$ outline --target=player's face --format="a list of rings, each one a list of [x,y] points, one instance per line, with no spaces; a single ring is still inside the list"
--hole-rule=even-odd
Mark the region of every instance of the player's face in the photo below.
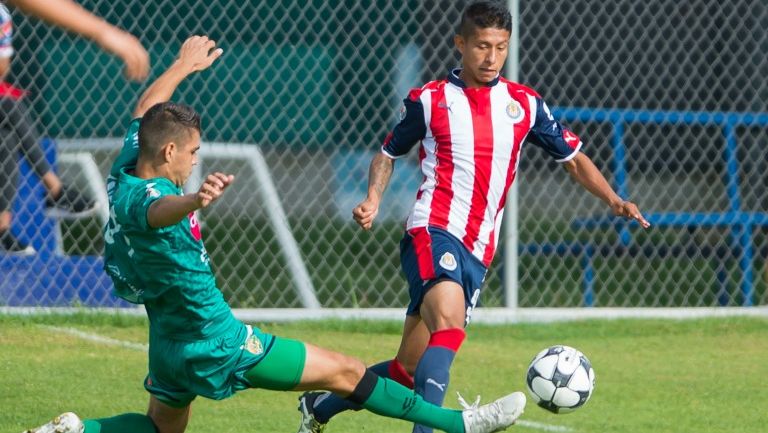
[[[200,148],[200,133],[195,130],[191,130],[190,134],[187,135],[187,139],[178,144],[175,150],[173,160],[171,166],[172,174],[174,183],[179,186],[184,184],[191,174],[193,167],[197,164],[198,158],[198,152]]]
[[[454,42],[457,48],[462,55],[462,63],[463,69],[461,77],[468,87],[481,87],[494,80],[499,74],[507,58],[510,34],[507,30],[496,28],[475,28],[471,35],[466,36],[456,35]]]

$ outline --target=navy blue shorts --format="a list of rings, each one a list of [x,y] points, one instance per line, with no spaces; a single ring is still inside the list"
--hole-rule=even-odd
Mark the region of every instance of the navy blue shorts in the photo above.
[[[401,265],[409,285],[410,303],[407,310],[407,315],[418,315],[425,294],[433,285],[442,280],[450,280],[459,284],[464,292],[466,311],[466,324],[468,324],[472,311],[478,300],[487,269],[480,260],[473,256],[461,241],[444,230],[430,227],[412,229],[406,233],[400,243]]]

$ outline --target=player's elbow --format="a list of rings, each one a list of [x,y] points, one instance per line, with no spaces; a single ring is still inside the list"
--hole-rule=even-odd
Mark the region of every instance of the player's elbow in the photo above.
[[[135,108],[133,113],[133,117],[134,119],[143,117],[143,116],[151,107],[147,102],[145,98],[142,97],[137,104]]]

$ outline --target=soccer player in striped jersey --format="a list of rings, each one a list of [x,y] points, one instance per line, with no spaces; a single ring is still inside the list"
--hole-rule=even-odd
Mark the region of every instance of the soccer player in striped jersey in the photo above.
[[[451,410],[426,402],[412,390],[390,379],[379,377],[354,358],[295,340],[271,335],[237,320],[217,287],[195,212],[217,201],[234,180],[234,176],[216,172],[209,174],[196,192],[184,194],[182,188],[197,161],[201,138],[200,116],[190,107],[168,101],[177,87],[188,75],[207,69],[223,52],[207,37],[193,36],[183,44],[178,58],[141,96],[126,134],[123,147],[113,165],[107,183],[111,218],[105,228],[105,269],[114,282],[116,294],[127,301],[144,305],[149,319],[149,370],[143,385],[150,395],[148,414],[128,413],[106,418],[83,420],[69,411],[29,433],[184,433],[189,419],[192,402],[199,396],[220,401],[248,388],[286,391],[291,390],[328,389],[345,399],[380,415],[426,424],[449,433],[490,433],[506,428],[523,413],[526,398],[521,392],[515,392],[486,405],[463,410]]]
[[[499,76],[506,59],[511,32],[511,15],[504,5],[495,2],[479,1],[465,8],[454,43],[462,57],[462,67],[449,72],[447,78],[430,82],[410,92],[401,111],[401,120],[385,139],[381,151],[370,163],[368,197],[353,210],[353,218],[365,231],[370,229],[377,215],[381,198],[393,172],[395,160],[404,156],[419,142],[419,161],[423,179],[406,224],[406,232],[400,244],[402,268],[408,280],[411,301],[407,309],[400,348],[395,358],[370,367],[378,374],[412,387],[429,402],[442,404],[449,381],[449,369],[460,346],[498,242],[498,234],[509,189],[516,176],[522,147],[526,142],[539,147],[564,166],[573,179],[608,205],[615,215],[635,220],[646,229],[649,225],[636,205],[618,196],[587,155],[581,152],[582,142],[579,137],[555,120],[541,96],[532,89]],[[351,407],[347,402],[318,392],[302,394],[299,407],[303,417],[302,425],[314,426],[299,432],[320,431],[333,415]],[[431,428],[415,425],[414,432],[429,432]]]

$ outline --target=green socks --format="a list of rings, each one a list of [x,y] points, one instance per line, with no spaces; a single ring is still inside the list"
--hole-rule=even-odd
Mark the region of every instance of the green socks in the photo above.
[[[135,413],[128,413],[109,418],[83,420],[85,428],[83,433],[157,433],[154,424],[148,416]]]
[[[347,398],[353,401],[358,400],[365,409],[380,415],[407,420],[419,424],[442,430],[449,433],[465,433],[462,411],[443,408],[427,402],[412,390],[392,380],[379,377],[367,370],[360,383],[352,394]]]

